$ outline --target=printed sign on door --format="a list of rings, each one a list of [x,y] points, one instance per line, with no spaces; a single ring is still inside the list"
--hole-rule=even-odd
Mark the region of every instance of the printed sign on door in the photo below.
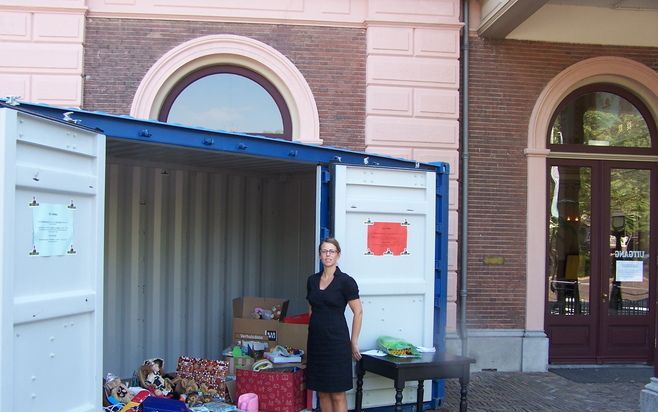
[[[367,249],[366,254],[378,256],[389,255],[397,256],[409,254],[407,242],[408,236],[407,230],[409,225],[406,221],[404,223],[396,222],[373,222],[371,220],[366,221],[367,233]]]

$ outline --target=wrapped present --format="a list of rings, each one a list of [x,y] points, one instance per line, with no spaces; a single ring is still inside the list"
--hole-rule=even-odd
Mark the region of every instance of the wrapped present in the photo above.
[[[196,358],[184,356],[180,356],[178,360],[177,371],[178,376],[182,379],[193,379],[196,384],[200,387],[204,385],[208,388],[217,391],[218,395],[229,401],[228,394],[225,383],[229,368],[228,362],[212,359]]]
[[[306,394],[304,370],[297,368],[290,368],[290,371],[278,371],[275,369],[268,369],[256,372],[251,370],[241,369],[236,369],[236,398],[245,393],[254,393],[258,395],[259,407],[259,412],[297,412],[306,408]]]

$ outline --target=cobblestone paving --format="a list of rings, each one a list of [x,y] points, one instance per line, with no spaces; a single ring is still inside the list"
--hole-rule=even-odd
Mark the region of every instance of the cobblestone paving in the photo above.
[[[550,372],[542,373],[495,372],[484,371],[471,373],[468,395],[468,412],[517,412],[563,411],[576,412],[594,411],[605,412],[639,412],[640,392],[648,382],[594,383],[577,383]],[[459,380],[446,380],[446,397],[442,407],[437,411],[446,412],[459,411]]]

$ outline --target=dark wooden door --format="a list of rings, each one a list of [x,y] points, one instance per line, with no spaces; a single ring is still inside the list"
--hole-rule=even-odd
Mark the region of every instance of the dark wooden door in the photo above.
[[[580,363],[653,362],[655,327],[655,294],[656,262],[656,213],[651,206],[656,203],[656,166],[652,163],[575,160],[552,160],[548,168],[548,219],[546,321],[546,332],[549,337],[549,362],[554,363]]]

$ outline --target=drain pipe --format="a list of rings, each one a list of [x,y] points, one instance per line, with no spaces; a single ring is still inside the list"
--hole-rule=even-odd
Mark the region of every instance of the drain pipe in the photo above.
[[[461,43],[462,69],[462,88],[461,92],[462,100],[462,132],[460,145],[461,149],[461,200],[460,215],[461,227],[459,236],[460,242],[460,267],[461,271],[460,282],[460,297],[459,301],[460,309],[460,317],[459,326],[461,342],[461,352],[462,356],[468,356],[468,333],[466,324],[468,256],[468,172],[469,150],[468,141],[469,131],[468,127],[469,123],[468,70],[469,64],[469,0],[462,0],[463,10],[462,14],[464,23]]]

